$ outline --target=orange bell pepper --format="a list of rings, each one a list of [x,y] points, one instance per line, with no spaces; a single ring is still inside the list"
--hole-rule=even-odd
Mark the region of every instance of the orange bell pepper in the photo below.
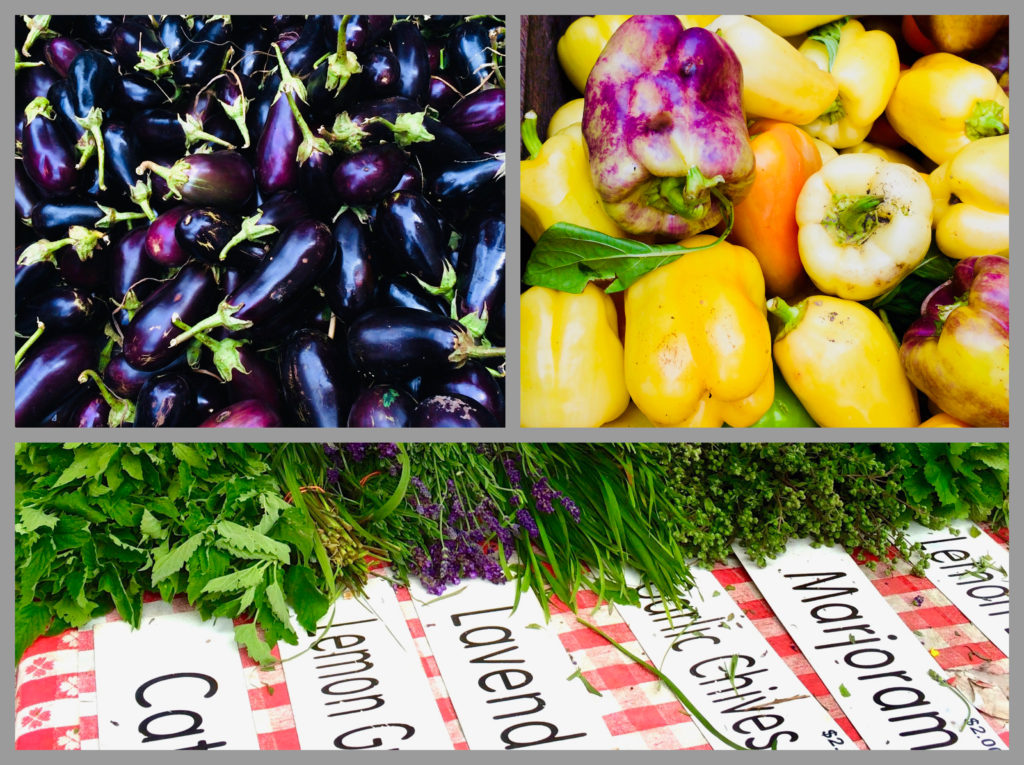
[[[799,228],[795,216],[796,201],[806,180],[822,167],[821,156],[809,134],[792,124],[771,120],[760,120],[750,127],[751,144],[755,157],[755,180],[746,198],[735,207],[735,221],[731,239],[752,251],[757,258],[764,274],[767,296],[792,297],[808,281],[799,256],[798,241]]]

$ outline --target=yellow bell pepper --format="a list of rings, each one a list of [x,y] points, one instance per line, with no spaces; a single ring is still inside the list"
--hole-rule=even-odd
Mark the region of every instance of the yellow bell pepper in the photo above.
[[[718,14],[686,14],[678,15],[677,16],[683,23],[686,29],[697,27],[707,28],[714,20],[718,18]]]
[[[821,158],[822,166],[840,155],[837,150],[820,139],[812,138]]]
[[[523,124],[522,133],[523,143],[532,156],[520,162],[521,224],[534,241],[538,240],[543,232],[557,222],[565,222],[589,228],[619,238],[626,236],[613,220],[607,214],[593,185],[585,141],[579,124],[571,125],[549,139],[541,145],[536,132],[536,114],[529,112]]]
[[[596,15],[582,17],[572,22],[557,43],[557,54],[563,70],[570,81],[579,92],[584,92],[590,72],[608,40],[623,22],[628,19],[629,15]]]
[[[990,70],[952,54],[941,52],[922,57],[909,69],[902,72],[886,110],[887,119],[898,134],[937,164],[945,163],[964,146],[975,140],[1008,132],[1009,120],[1009,99]]]
[[[801,125],[809,123],[827,110],[839,94],[839,86],[830,73],[822,71],[787,41],[760,22],[748,16],[722,15],[706,28],[722,36],[739,58],[743,71],[742,105],[748,116],[759,116]]]
[[[746,248],[723,242],[708,249],[692,252],[643,276],[626,290],[625,379],[630,395],[640,411],[658,426],[720,426],[724,421],[737,428],[752,425],[769,409],[775,396],[771,359],[771,342],[764,301],[765,283],[756,257]],[[702,246],[715,240],[707,234],[684,241],[684,246]]]
[[[849,20],[839,26],[840,22],[835,22],[813,33],[799,48],[801,53],[816,64],[821,70],[830,72],[838,84],[839,93],[834,103],[814,121],[804,126],[808,133],[838,149],[854,146],[866,138],[874,122],[884,111],[899,77],[900,65],[896,43],[890,35],[880,30],[866,31],[859,21]]]
[[[939,413],[922,422],[919,427],[926,428],[968,428],[972,426],[945,413]]]
[[[831,15],[802,15],[771,14],[767,15],[751,15],[757,20],[782,37],[792,37],[806,32],[812,29],[842,18],[843,14]]]
[[[941,165],[932,172],[928,180],[935,206],[933,218],[938,248],[947,256],[959,259],[991,254],[1009,257],[1009,134],[980,139],[965,146],[949,161]]]
[[[785,322],[773,345],[774,359],[785,380],[814,420],[823,427],[916,427],[920,422],[917,393],[907,378],[900,360],[896,341],[889,329],[876,314],[860,303],[829,296],[811,296],[792,308],[777,297],[768,302],[768,309]]]
[[[899,282],[923,260],[931,241],[932,202],[930,189],[920,174],[902,164],[892,163],[870,154],[842,154],[806,180],[797,200],[796,220],[799,227],[798,244],[801,262],[814,284],[823,292],[852,300],[865,300],[879,296]]]
[[[644,427],[651,428],[655,425],[631,402],[623,414],[616,419],[602,425],[603,428],[621,428]]]
[[[904,153],[892,148],[879,144],[872,143],[867,141],[863,141],[853,146],[842,149],[841,154],[872,154],[888,161],[908,166],[918,172],[923,172],[921,165]]]
[[[584,102],[584,98],[577,98],[562,105],[552,116],[548,125],[548,137],[556,135],[563,130],[575,124],[582,124],[583,116]]]
[[[588,284],[581,294],[573,294],[536,286],[523,293],[520,300],[521,354],[521,423],[523,427],[596,427],[615,419],[625,411],[629,402],[623,371],[623,348],[618,335],[617,313],[612,299],[593,284]]]

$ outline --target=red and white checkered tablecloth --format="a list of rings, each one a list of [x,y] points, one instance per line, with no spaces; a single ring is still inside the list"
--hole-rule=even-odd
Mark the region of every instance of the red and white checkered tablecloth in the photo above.
[[[710,749],[710,745],[676,699],[650,672],[630,661],[600,637],[580,624],[568,608],[553,600],[551,623],[570,657],[601,696],[603,718],[618,749]],[[96,713],[93,632],[84,628],[37,640],[25,654],[17,672],[15,737],[17,750],[97,749],[99,743]],[[1009,673],[1009,660],[926,578],[913,577],[905,563],[864,570],[881,594],[970,699],[977,690],[999,686]],[[714,575],[792,671],[860,748],[867,747],[736,559],[730,559],[714,568]],[[249,688],[249,701],[261,750],[300,748],[284,674],[280,666],[262,671],[240,650]],[[469,748],[407,590],[399,588],[397,597],[455,749]],[[631,651],[642,656],[644,651],[618,613],[605,607],[590,611],[596,604],[594,593],[582,592],[579,596],[581,612]],[[153,614],[190,609],[183,599],[167,604],[155,600]],[[985,715],[990,724],[1009,744],[1009,720]]]

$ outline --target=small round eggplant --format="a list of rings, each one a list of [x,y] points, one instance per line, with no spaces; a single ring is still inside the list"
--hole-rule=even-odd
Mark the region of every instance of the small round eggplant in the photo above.
[[[360,222],[354,211],[347,211],[338,217],[333,230],[335,249],[333,261],[319,282],[332,310],[342,322],[348,323],[365,309],[373,299],[376,283],[367,226]]]
[[[185,351],[187,345],[171,346],[170,342],[184,332],[173,323],[173,318],[176,314],[186,324],[194,323],[211,312],[217,304],[220,293],[209,266],[190,261],[173,278],[160,286],[146,299],[125,330],[123,348],[127,362],[139,370],[155,370],[167,364]]]
[[[400,381],[424,374],[438,374],[441,370],[458,368],[470,358],[504,356],[504,348],[486,348],[475,345],[467,331],[459,322],[436,314],[409,308],[386,307],[373,309],[363,314],[352,323],[348,333],[349,354],[354,368],[363,375],[375,379]]]
[[[399,428],[408,426],[417,403],[412,397],[400,388],[388,385],[379,385],[361,391],[353,403],[348,415],[347,426],[373,428],[394,427]]]
[[[100,393],[96,392],[84,397],[72,408],[68,419],[64,426],[78,428],[103,428],[108,427],[110,410],[110,406]]]
[[[443,115],[455,105],[462,97],[458,90],[444,78],[439,76],[431,76],[428,93],[427,105],[434,108],[437,112]]]
[[[379,206],[375,222],[377,231],[388,252],[396,271],[410,273],[435,287],[440,285],[446,272],[448,251],[437,214],[422,197],[402,192],[394,195]]]
[[[189,254],[178,242],[176,236],[177,223],[193,209],[190,205],[179,205],[161,214],[151,222],[148,228],[145,243],[145,250],[150,259],[158,265],[169,268],[183,266],[189,259]]]
[[[420,402],[413,413],[410,424],[414,427],[476,428],[481,427],[496,427],[497,423],[491,413],[477,402],[457,395],[435,395],[427,398]]]
[[[195,396],[185,375],[180,373],[152,375],[143,385],[137,396],[134,427],[177,427],[191,425],[194,418]]]
[[[97,354],[96,343],[92,337],[82,334],[65,334],[42,340],[39,345],[30,350],[15,373],[15,427],[34,426],[77,390],[79,373],[95,365]]]
[[[271,406],[260,400],[249,399],[234,403],[214,414],[201,423],[199,427],[252,428],[259,428],[276,427],[281,425],[281,417]]]
[[[195,405],[187,425],[192,426],[197,425],[215,414],[229,404],[227,384],[222,382],[216,376],[198,371],[188,371],[186,377],[195,397]]]
[[[36,329],[38,320],[45,325],[47,333],[53,334],[85,331],[99,317],[99,306],[97,300],[84,291],[73,287],[57,286],[37,294],[18,307],[14,331],[25,336],[31,335]]]
[[[280,353],[279,372],[286,402],[298,425],[317,427],[339,427],[345,424],[352,398],[352,386],[346,373],[342,350],[335,340],[318,331],[302,329],[288,337]]]
[[[233,150],[221,150],[206,154],[195,154],[180,159],[169,169],[147,161],[140,164],[137,173],[149,170],[167,181],[170,193],[176,198],[190,204],[222,207],[229,210],[239,209],[252,197],[255,189],[252,167],[243,155]]]
[[[364,56],[362,62],[365,83],[376,97],[382,98],[398,94],[400,82],[400,65],[396,56],[389,50],[382,48],[375,48]]]
[[[340,202],[353,206],[368,206],[380,201],[393,190],[403,174],[408,163],[408,155],[394,144],[382,143],[361,150],[342,159],[333,173],[333,184]]]

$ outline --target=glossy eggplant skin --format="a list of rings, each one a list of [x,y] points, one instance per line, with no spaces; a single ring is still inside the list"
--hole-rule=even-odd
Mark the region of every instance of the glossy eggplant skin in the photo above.
[[[262,401],[254,399],[246,399],[232,404],[211,416],[201,423],[198,427],[259,428],[276,427],[282,424],[280,414],[270,406]]]
[[[55,121],[39,114],[25,124],[22,137],[22,165],[27,174],[43,193],[48,196],[67,196],[75,190],[79,183],[79,173],[76,167],[75,153],[71,143],[60,129]]]
[[[436,395],[427,398],[420,402],[413,413],[410,424],[414,427],[431,427],[460,428],[495,427],[497,423],[489,411],[475,401],[456,395]]]
[[[297,190],[299,182],[299,168],[296,158],[298,148],[302,139],[300,130],[285,96],[281,95],[271,106],[257,144],[256,153],[256,177],[261,193],[267,195],[286,190]]]
[[[410,99],[420,105],[425,105],[429,89],[430,67],[426,46],[418,27],[410,21],[401,21],[394,24],[390,31],[392,48],[398,60],[400,76],[399,95]]]
[[[442,297],[426,292],[413,277],[404,274],[392,278],[383,285],[380,297],[380,306],[387,306],[411,308],[437,314],[445,317],[449,317],[449,309]]]
[[[84,49],[77,41],[68,37],[56,37],[47,41],[44,47],[44,57],[49,66],[62,77],[67,77],[68,71],[72,62]]]
[[[73,287],[57,286],[48,290],[38,293],[18,307],[15,324],[16,333],[26,336],[30,335],[37,329],[37,320],[44,323],[47,332],[53,334],[86,331],[99,316],[99,302],[87,292]]]
[[[166,367],[151,371],[139,370],[129,364],[121,350],[115,347],[103,372],[103,382],[117,397],[133,400],[137,397],[142,385],[152,376],[165,373],[184,364],[183,357],[177,359]]]
[[[259,206],[262,213],[258,223],[262,225],[273,225],[280,231],[289,227],[299,220],[311,217],[308,204],[303,197],[292,191],[282,191],[263,198]]]
[[[103,109],[109,106],[114,96],[117,72],[107,57],[97,50],[86,49],[72,61],[67,76],[69,91],[76,114],[80,117],[85,117],[93,107]]]
[[[241,228],[241,219],[238,215],[222,212],[215,208],[205,207],[188,210],[178,221],[175,228],[175,237],[182,249],[190,255],[211,264],[220,264],[219,253]]]
[[[421,196],[402,192],[393,195],[379,206],[375,222],[375,230],[384,245],[397,272],[407,272],[432,285],[439,285],[444,274],[444,268],[448,253],[437,214]]]
[[[164,46],[154,30],[150,27],[141,23],[128,19],[114,29],[111,38],[111,47],[114,55],[123,71],[132,71],[140,61],[140,51],[155,55]]]
[[[503,130],[505,125],[505,90],[498,88],[490,88],[469,94],[448,111],[441,121],[472,143],[492,138],[495,132]]]
[[[191,325],[212,312],[218,303],[220,292],[210,268],[204,264],[189,262],[174,277],[157,288],[144,302],[124,332],[123,350],[128,363],[139,370],[154,370],[166,365],[185,352],[186,346],[169,347],[169,342],[183,332],[171,320],[176,313],[184,323]]]
[[[36,425],[65,399],[74,393],[79,386],[78,377],[82,371],[95,366],[97,355],[96,342],[88,335],[77,333],[58,335],[50,339],[43,338],[30,350],[15,373],[15,427]]]
[[[279,360],[279,374],[288,411],[293,415],[297,425],[316,427],[339,427],[345,424],[352,398],[352,387],[345,369],[343,351],[335,340],[316,330],[302,329],[292,334],[284,343]]]
[[[149,230],[145,227],[139,227],[123,236],[112,249],[108,286],[110,296],[119,305],[130,289],[139,300],[148,296],[157,286],[155,281],[161,271],[146,253],[146,241]]]
[[[397,57],[390,50],[383,48],[375,48],[363,56],[362,60],[364,85],[376,96],[382,98],[398,94],[400,82],[400,65]]]
[[[298,222],[282,234],[266,258],[253,271],[249,278],[225,300],[229,305],[240,306],[234,317],[258,324],[276,315],[281,308],[307,291],[328,267],[334,250],[334,244],[330,229],[322,223],[309,218]]]
[[[503,158],[486,156],[477,160],[468,162],[454,161],[437,169],[436,173],[431,183],[431,197],[444,207],[456,207],[465,203],[490,185],[497,182],[504,177],[506,165]]]
[[[143,385],[136,400],[135,427],[172,427],[187,426],[193,424],[195,405],[195,395],[185,375],[180,373],[152,375]]]
[[[423,391],[429,395],[455,395],[475,401],[490,412],[498,424],[503,424],[505,404],[503,391],[498,379],[493,376],[485,365],[471,360],[457,370],[451,370],[441,375],[431,377],[424,381]]]
[[[456,271],[456,307],[459,318],[474,313],[481,317],[486,313],[490,318],[504,299],[506,250],[505,245],[505,222],[503,218],[486,218],[470,229],[462,245]]]
[[[203,87],[216,75],[225,56],[227,37],[227,30],[223,20],[218,19],[205,25],[193,39],[181,48],[179,57],[174,60],[172,70],[174,81],[181,87],[190,89]]]
[[[136,137],[125,125],[115,122],[104,124],[102,133],[105,147],[105,183],[108,188],[105,194],[94,185],[88,192],[91,196],[100,196],[111,202],[123,199],[137,180],[135,173],[139,158],[139,145]]]
[[[364,313],[353,322],[348,331],[348,350],[353,367],[361,374],[372,379],[386,381],[399,381],[453,367],[449,358],[455,349],[456,338],[463,332],[463,327],[456,321],[446,317],[412,308],[387,307],[372,309]]]
[[[307,17],[301,32],[295,41],[284,54],[285,62],[290,72],[296,77],[302,78],[312,72],[316,61],[329,51],[324,39],[322,16],[311,15]],[[331,50],[336,46],[332,45]]]
[[[223,150],[205,154],[193,154],[181,160],[177,164],[183,166],[188,174],[188,179],[180,188],[181,200],[194,205],[218,206],[230,210],[239,209],[251,198],[255,190],[253,170],[248,161],[242,154],[231,150]]]
[[[332,232],[335,250],[332,262],[319,283],[332,310],[342,322],[348,323],[369,306],[374,297],[376,285],[376,272],[373,263],[368,226],[360,222],[354,211],[346,211],[337,219]]]
[[[439,113],[443,115],[454,106],[461,96],[457,89],[443,77],[435,75],[431,77],[428,89],[428,94],[427,105],[432,107]]]
[[[333,175],[333,182],[339,201],[346,205],[359,206],[367,206],[380,201],[394,188],[403,175],[408,162],[408,157],[404,151],[393,144],[381,143],[363,149],[342,159],[338,164]]]
[[[15,264],[15,300],[16,308],[40,292],[57,284],[59,277],[59,272],[49,262],[39,262],[28,265]],[[24,248],[20,247],[16,249],[16,258]]]
[[[104,214],[96,203],[73,199],[60,199],[51,201],[43,198],[35,206],[30,217],[32,228],[39,235],[49,238],[63,237],[70,226],[75,225],[93,229]]]
[[[99,428],[108,427],[110,406],[100,393],[96,392],[86,396],[72,408],[67,422],[62,426],[80,428]]]
[[[41,97],[49,98],[50,91],[57,82],[64,83],[63,79],[49,66],[40,66],[21,70],[16,73],[16,92],[15,107],[18,112],[22,111],[27,104],[36,98]]]
[[[128,73],[119,78],[115,94],[115,101],[120,108],[132,111],[157,107],[168,103],[168,97],[150,77],[139,73]]]
[[[145,245],[146,253],[153,262],[161,266],[170,268],[183,266],[189,260],[189,254],[178,242],[176,236],[176,228],[179,221],[193,209],[190,205],[180,205],[158,215],[156,219],[151,222],[147,230]]]
[[[22,161],[16,159],[14,167],[14,185],[15,219],[21,228],[25,228],[22,220],[30,218],[33,208],[39,199],[38,191],[25,171]]]
[[[186,371],[185,376],[194,396],[194,407],[186,425],[191,426],[197,425],[224,408],[229,402],[227,385],[211,374],[205,374],[199,371]]]
[[[283,411],[284,407],[280,382],[275,367],[254,351],[251,343],[238,348],[240,361],[246,373],[234,373],[231,380],[225,383],[232,400],[240,401],[250,399],[255,399],[265,402],[275,411]]]
[[[491,47],[490,30],[482,20],[474,19],[464,22],[453,28],[446,44],[447,57],[449,62],[448,67],[462,91],[467,92],[477,87],[488,78],[491,71],[489,48]]]
[[[367,427],[377,428],[388,427],[401,428],[409,425],[416,402],[409,394],[400,388],[388,385],[378,385],[361,391],[351,406],[346,424],[350,427]]]

